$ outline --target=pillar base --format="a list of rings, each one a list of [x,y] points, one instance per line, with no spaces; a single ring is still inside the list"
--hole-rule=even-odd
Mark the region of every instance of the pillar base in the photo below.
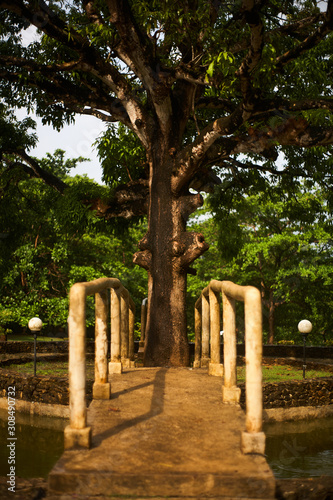
[[[211,376],[217,376],[222,377],[223,375],[223,364],[218,363],[214,363],[210,362],[208,368],[208,374]]]
[[[264,432],[250,433],[243,431],[241,435],[241,450],[243,454],[250,454],[252,453],[264,455],[265,453],[265,443],[266,437]]]
[[[233,387],[226,387],[222,386],[222,399],[223,403],[236,404],[238,404],[240,399],[241,393],[241,389],[235,386]]]
[[[141,342],[140,340],[139,344],[139,348],[137,354],[138,359],[143,360],[144,354],[144,342]]]
[[[202,358],[201,359],[201,368],[205,368],[209,366],[210,360],[210,358],[206,357]]]
[[[109,362],[109,374],[121,374],[122,372],[122,366],[121,362],[111,362],[113,361]]]
[[[69,425],[65,427],[64,434],[64,446],[65,450],[79,448],[91,448],[91,427],[86,427],[82,429],[77,429],[73,428]]]
[[[96,381],[93,385],[93,399],[107,400],[111,399],[111,384],[109,383],[96,383]]]
[[[131,368],[131,359],[129,358],[122,358],[121,361],[122,367],[125,368]]]
[[[193,363],[193,368],[194,368],[196,369],[201,367],[201,365],[200,360],[195,360]]]

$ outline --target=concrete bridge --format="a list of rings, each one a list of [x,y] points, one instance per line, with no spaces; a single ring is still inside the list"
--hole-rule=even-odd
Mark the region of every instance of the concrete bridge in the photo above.
[[[121,375],[115,374],[110,377],[112,393],[111,400],[94,400],[88,410],[88,423],[92,430],[91,449],[67,450],[49,474],[49,500],[125,498],[171,498],[252,499],[275,499],[275,480],[264,456],[257,454],[242,454],[240,446],[241,431],[245,428],[245,415],[239,405],[222,404],[221,378],[209,376],[207,369],[138,368],[125,370]]]
[[[129,295],[118,280],[107,278],[92,282],[75,284],[71,289],[69,320],[70,425],[65,430],[65,452],[49,475],[49,500],[128,498],[152,498],[275,499],[275,479],[264,457],[265,437],[262,431],[261,342],[261,306],[259,292],[252,287],[240,287],[229,282],[212,282],[204,289],[196,306],[196,356],[193,368],[132,368],[130,341],[134,322],[134,312]],[[87,294],[95,294],[96,316],[95,382],[93,389],[93,400],[87,411],[85,401],[85,302]],[[245,304],[246,363],[246,415],[240,407],[236,375],[235,300],[243,300]],[[224,364],[220,363],[217,353],[219,338],[219,301],[221,294],[223,301],[224,348]],[[106,311],[111,301],[111,362],[107,362],[108,324]],[[207,340],[210,344],[210,359],[207,363]],[[107,289],[111,292],[108,300]]]

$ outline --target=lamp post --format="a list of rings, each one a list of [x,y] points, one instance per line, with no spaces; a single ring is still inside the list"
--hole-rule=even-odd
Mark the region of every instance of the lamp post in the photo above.
[[[301,334],[303,338],[303,379],[305,378],[306,362],[306,340],[307,336],[312,330],[312,323],[307,320],[303,320],[298,323],[298,329]]]
[[[36,345],[37,335],[41,330],[43,325],[42,321],[38,318],[34,317],[35,318],[30,319],[28,325],[29,328],[34,335],[34,376],[36,376]]]

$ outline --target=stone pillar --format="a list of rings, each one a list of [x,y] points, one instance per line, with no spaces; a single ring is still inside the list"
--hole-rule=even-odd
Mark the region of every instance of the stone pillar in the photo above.
[[[202,326],[201,303],[201,296],[196,302],[194,311],[195,313],[195,356],[193,366],[193,368],[200,368],[201,364],[201,334]]]
[[[107,334],[108,306],[108,294],[107,290],[104,290],[95,294],[95,380],[93,386],[93,399],[110,399],[111,393],[111,387],[109,382],[108,384],[108,364],[107,360],[108,342]]]
[[[135,368],[134,359],[134,341],[135,319],[135,307],[133,302],[129,297],[129,358],[131,367]]]
[[[202,292],[202,342],[201,363],[201,367],[207,367],[209,364],[209,347],[210,325],[210,320],[209,303],[208,296],[205,296],[204,293],[207,289]]]
[[[122,366],[128,368],[130,367],[129,350],[129,300],[128,293],[124,293],[123,289],[120,297],[120,301],[121,307],[120,305],[121,315],[121,360]]]
[[[239,403],[241,391],[237,386],[237,356],[236,333],[236,316],[235,299],[229,296],[224,292],[222,292],[223,308],[223,313],[224,361],[224,380],[222,388],[222,399],[224,403],[228,403],[235,404]]]
[[[245,298],[245,341],[246,363],[246,431],[242,433],[241,446],[243,453],[253,453],[264,454],[265,450],[265,435],[262,431],[262,315],[260,291],[253,287],[247,287]]]
[[[64,435],[64,443],[65,449],[77,447],[82,447],[89,448],[91,444],[91,428],[87,426],[86,393],[86,355],[85,351],[86,341],[86,292],[83,284],[77,283],[71,287],[69,298],[70,303],[68,320],[69,340],[69,383],[70,401],[69,405],[70,411],[70,425],[65,428]]]
[[[147,305],[148,299],[146,298],[142,300],[141,309],[141,335],[139,343],[138,358],[142,360],[143,361],[144,352],[145,338],[146,327],[147,319]]]
[[[210,319],[210,348],[211,346],[210,354],[209,371],[209,375],[218,376],[223,376],[223,366],[220,362],[220,311],[219,298],[220,300],[219,292],[214,291],[210,286],[209,289],[209,297]]]
[[[109,373],[122,373],[122,368],[120,354],[121,336],[120,331],[120,301],[119,292],[111,287],[111,298],[110,302],[111,310],[111,355],[109,366]]]

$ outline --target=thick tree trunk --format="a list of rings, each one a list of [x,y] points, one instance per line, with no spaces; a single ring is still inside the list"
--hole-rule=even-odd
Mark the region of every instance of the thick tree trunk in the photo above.
[[[135,254],[133,261],[147,269],[149,278],[148,295],[148,307],[145,352],[144,361],[146,366],[189,366],[189,352],[186,322],[186,291],[188,266],[208,248],[201,234],[186,232],[186,222],[190,213],[202,204],[202,199],[200,195],[192,195],[187,192],[179,195],[172,192],[171,183],[174,167],[170,154],[164,155],[164,162],[161,149],[159,155],[159,162],[155,161],[151,166],[149,215],[148,220],[148,233],[139,245],[141,251]]]

